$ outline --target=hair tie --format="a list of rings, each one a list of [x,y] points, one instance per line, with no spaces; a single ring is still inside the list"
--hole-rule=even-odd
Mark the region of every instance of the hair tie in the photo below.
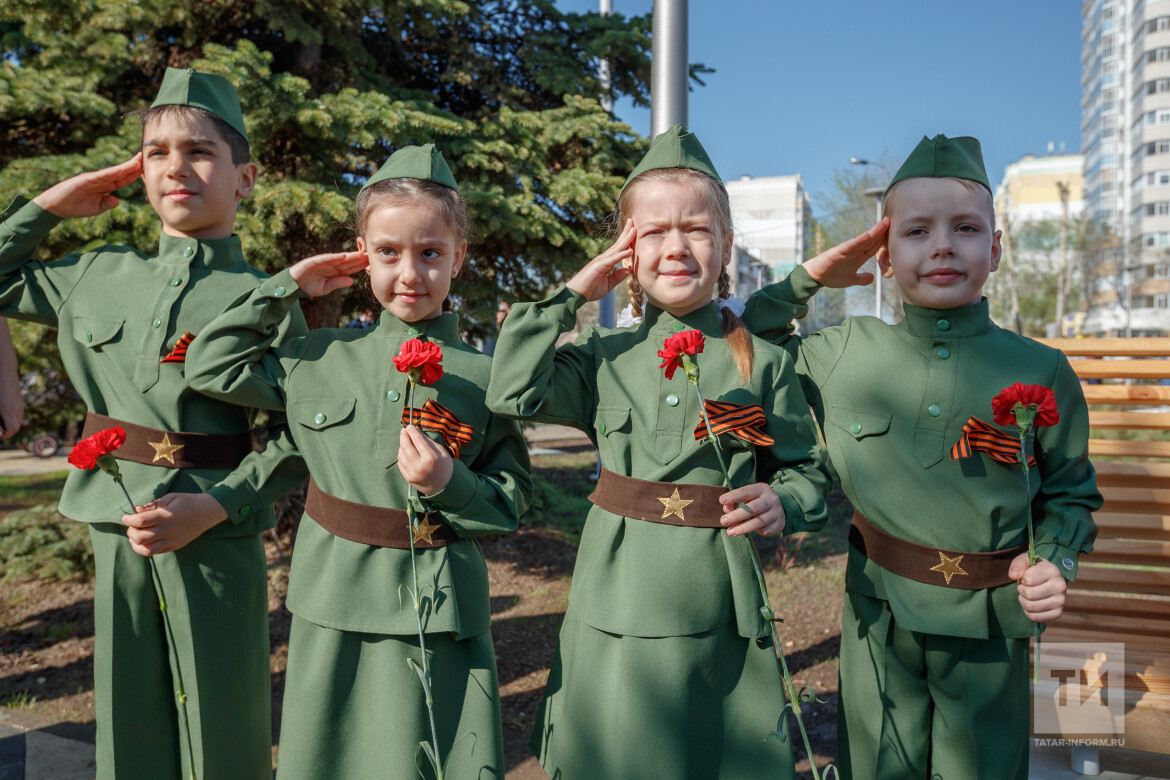
[[[633,303],[631,302],[619,313],[616,319],[616,327],[621,328],[630,327],[639,324],[643,321],[643,317],[635,317],[633,314]]]
[[[742,317],[746,307],[746,300],[735,296],[726,299],[720,298],[716,301],[718,310],[728,309],[737,317]]]

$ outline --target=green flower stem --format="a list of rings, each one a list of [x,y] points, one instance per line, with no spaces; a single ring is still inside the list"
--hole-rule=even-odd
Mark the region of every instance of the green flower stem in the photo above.
[[[186,705],[187,697],[181,671],[181,665],[168,612],[164,588],[153,556],[147,556],[152,576],[152,581],[155,589],[163,619],[168,646],[174,654],[177,689],[176,694],[176,704],[179,711],[180,728],[189,758],[189,779],[195,780],[194,758]],[[135,513],[135,503],[129,494],[119,473],[114,475],[115,480],[121,489],[129,504],[131,513]]]
[[[414,508],[414,486],[408,482],[408,527],[414,588],[412,596],[416,615],[423,675],[425,679],[424,692],[435,759],[434,766],[437,780],[443,780],[443,770],[435,720],[430,670],[426,650],[425,635],[421,612],[420,586],[414,541],[414,531],[417,525]],[[415,376],[410,375],[407,397],[408,423],[413,426],[413,399],[416,382]]]
[[[1030,470],[1027,462],[1026,443],[1027,425],[1023,425],[1020,429],[1021,448],[1020,453],[1020,461],[1025,478],[1026,492],[1026,512],[1028,539],[1028,548],[1029,566],[1035,566],[1038,560],[1035,548],[1034,529],[1031,505],[1030,482]],[[1044,624],[1036,624],[1035,631],[1036,648],[1033,664],[1033,683],[1037,683],[1040,655],[1041,633]]]
[[[771,606],[766,581],[757,547],[751,536],[745,536],[749,549],[763,605],[762,613],[769,625],[783,688],[799,727],[814,780],[820,780],[821,776],[816,763],[802,715],[801,697],[792,680],[780,642],[775,614]],[[710,440],[714,447],[723,477],[724,485],[729,491],[733,489],[727,467],[722,457],[721,448],[708,419],[704,400],[698,385],[698,369],[685,353],[681,357],[689,379],[695,390],[699,403],[700,413]],[[737,507],[753,514],[751,509],[744,503],[737,503]]]

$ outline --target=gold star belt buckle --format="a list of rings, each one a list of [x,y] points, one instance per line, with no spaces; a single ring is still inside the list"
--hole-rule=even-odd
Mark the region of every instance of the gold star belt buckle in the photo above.
[[[682,499],[676,485],[671,496],[658,498],[657,500],[663,503],[664,509],[661,517],[664,519],[673,514],[685,521],[684,510],[693,500]]]
[[[175,457],[186,445],[174,444],[170,442],[168,433],[165,432],[161,442],[148,442],[149,445],[154,448],[155,452],[152,463],[164,460],[175,466]]]
[[[940,550],[939,553],[940,559],[940,563],[935,566],[930,568],[930,571],[936,571],[942,573],[945,578],[946,584],[949,586],[953,577],[958,575],[969,576],[967,572],[961,568],[960,563],[964,555],[961,554],[954,557],[949,557]]]
[[[440,525],[430,523],[430,514],[426,514],[418,519],[413,531],[413,540],[415,544],[433,544],[433,534],[440,529]]]

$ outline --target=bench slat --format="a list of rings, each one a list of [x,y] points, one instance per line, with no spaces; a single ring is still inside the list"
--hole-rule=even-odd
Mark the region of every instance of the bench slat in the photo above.
[[[1091,404],[1097,403],[1106,404],[1163,404],[1170,403],[1170,386],[1152,385],[1088,385],[1082,387],[1087,402]]]
[[[1158,359],[1121,359],[1117,360],[1085,360],[1069,361],[1078,377],[1085,379],[1159,379],[1170,378],[1170,360]]]
[[[1110,538],[1170,540],[1170,515],[1146,514],[1101,511],[1093,514],[1093,518],[1099,529],[1099,539]]]
[[[1087,561],[1078,568],[1077,583],[1088,589],[1118,593],[1131,593],[1170,596],[1170,572],[1156,572],[1128,569],[1118,569],[1095,565]]]
[[[1098,538],[1095,543],[1093,552],[1083,560],[1087,564],[1113,564],[1156,567],[1166,572],[1170,572],[1170,542],[1163,542],[1152,540],[1132,540],[1105,538]],[[1170,603],[1163,605],[1170,617]]]
[[[1170,354],[1170,338],[1159,337],[1157,338],[1105,338],[1079,339],[1067,338],[1037,339],[1039,342],[1064,352],[1066,356],[1164,356]]]
[[[1089,456],[1107,456],[1153,458],[1170,458],[1170,441],[1129,441],[1098,439],[1089,439]]]
[[[1089,411],[1090,427],[1095,430],[1106,429],[1165,430],[1170,430],[1170,413],[1131,411]]]

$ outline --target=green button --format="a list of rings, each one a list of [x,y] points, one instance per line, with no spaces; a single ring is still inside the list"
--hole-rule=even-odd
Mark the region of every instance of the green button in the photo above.
[[[160,327],[162,322],[161,318],[156,317],[153,321],[152,323],[152,327],[156,329]]]
[[[246,516],[250,513],[251,510],[250,505],[244,504],[239,509],[239,513],[241,517]]]
[[[940,359],[945,360],[950,357],[950,350],[944,347],[940,347],[936,353]]]
[[[854,422],[850,427],[850,432],[855,435],[859,434],[862,430],[862,425],[858,422]]]
[[[942,411],[940,406],[937,404],[931,404],[928,408],[928,412],[932,417],[936,417],[940,416]]]
[[[680,322],[679,322],[672,325],[674,332],[681,332],[686,329],[686,325]]]
[[[88,343],[92,343],[93,337],[91,332],[87,332],[86,335],[86,339]]]
[[[170,281],[170,286],[176,287],[182,284],[182,280],[181,277],[176,277]]]
[[[279,297],[284,296],[286,291],[283,286],[277,286],[274,290],[274,294]]]
[[[937,323],[938,329],[942,331],[948,331],[950,328],[950,324],[948,320],[944,319],[940,319]]]
[[[398,401],[401,396],[398,390],[391,390],[386,394],[387,400],[394,402]]]
[[[678,405],[679,401],[678,396],[672,393],[665,398],[667,405],[674,407]]]
[[[413,336],[419,336],[420,332],[419,328],[412,326],[408,328],[408,335]]]
[[[597,423],[597,432],[604,436],[605,434],[605,423]]]
[[[322,424],[326,421],[327,417],[324,413],[317,413],[314,417],[314,422],[317,424]]]
[[[192,257],[194,254],[194,249],[190,246],[186,246],[183,251],[183,255],[188,258]]]

